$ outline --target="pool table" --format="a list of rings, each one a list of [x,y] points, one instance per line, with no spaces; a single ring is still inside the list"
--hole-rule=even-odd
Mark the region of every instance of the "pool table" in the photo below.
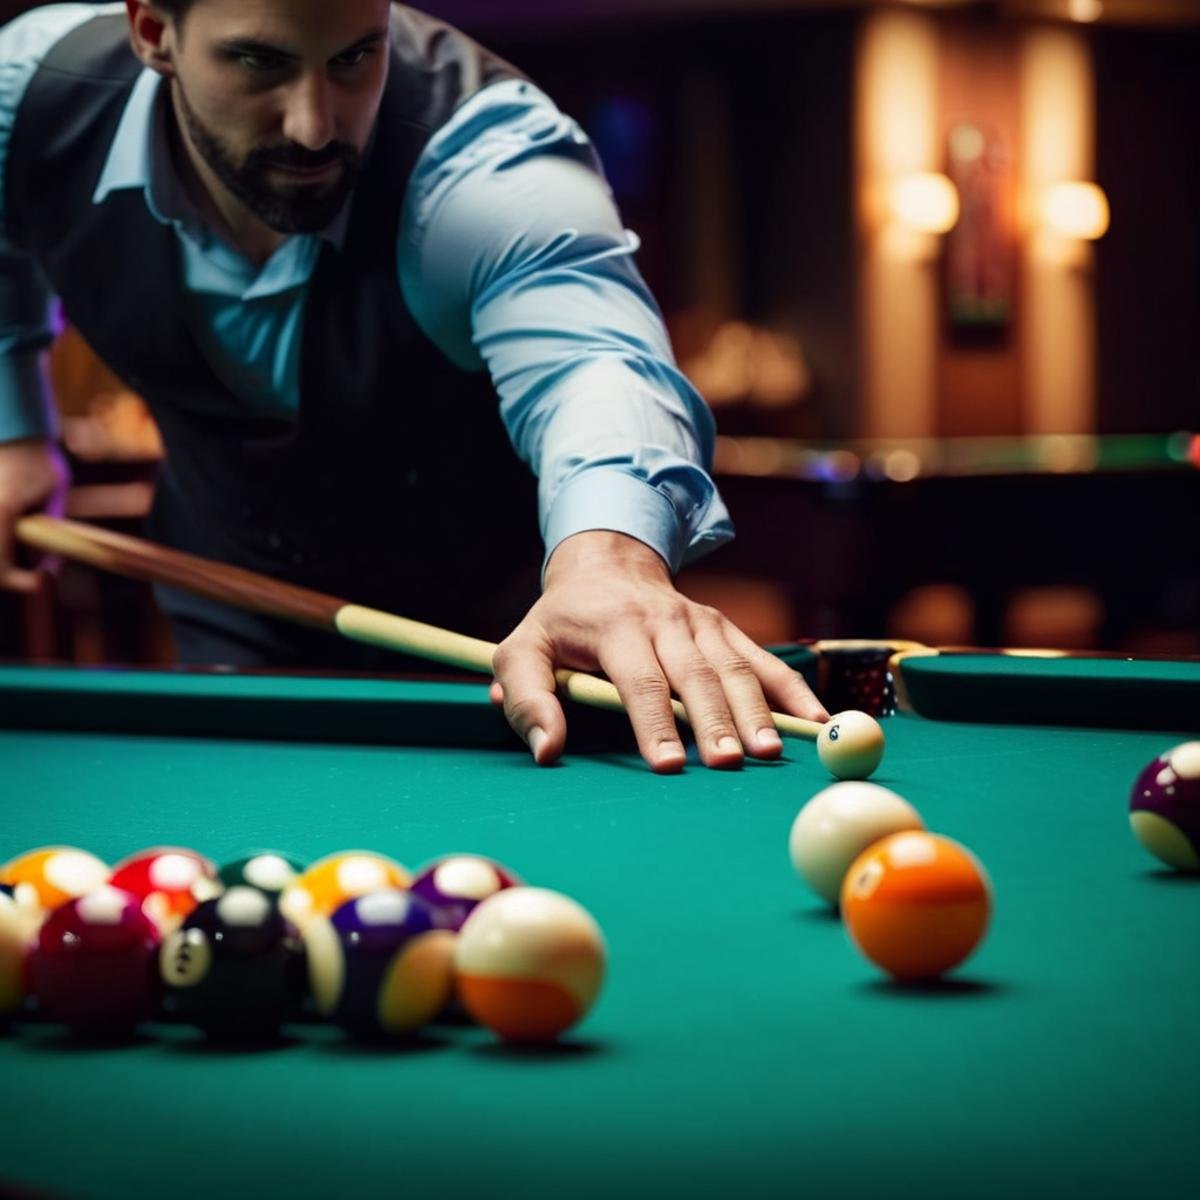
[[[415,866],[447,851],[481,851],[582,902],[605,928],[610,974],[595,1010],[556,1047],[508,1049],[484,1031],[451,1022],[395,1048],[355,1045],[322,1025],[296,1025],[278,1046],[213,1048],[187,1027],[161,1023],[120,1044],[78,1044],[54,1026],[25,1021],[0,1034],[0,1192],[71,1197],[355,1196],[473,1197],[1193,1195],[1200,1102],[1200,882],[1159,867],[1130,837],[1126,794],[1139,769],[1160,750],[1200,734],[1200,664],[962,655],[901,658],[903,710],[885,721],[889,749],[876,778],[913,801],[931,828],[965,842],[989,869],[997,898],[992,928],[978,953],[944,983],[904,987],[888,982],[852,948],[837,918],[807,893],[788,862],[787,833],[800,804],[830,781],[809,744],[789,741],[784,761],[720,773],[693,764],[679,777],[656,777],[641,765],[618,718],[586,722],[562,766],[536,769],[475,682],[0,667],[1,859],[41,843],[72,843],[112,860],[146,844],[188,844],[221,861],[267,846],[312,859],[341,848],[374,848]],[[796,666],[814,671],[812,651],[797,651]]]

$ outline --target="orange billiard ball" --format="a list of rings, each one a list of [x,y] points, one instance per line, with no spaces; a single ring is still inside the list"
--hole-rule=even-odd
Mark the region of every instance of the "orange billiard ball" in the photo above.
[[[856,859],[846,874],[841,893],[841,910],[851,939],[866,957],[901,982],[936,978],[965,960],[980,942],[988,926],[992,905],[992,888],[984,868],[966,848],[948,838],[922,831],[906,831],[893,834],[872,846]]]
[[[280,905],[282,913],[303,932],[317,918],[329,918],[346,902],[371,893],[393,889],[408,889],[413,879],[407,868],[391,858],[368,851],[344,851],[332,854],[318,861],[300,874],[280,895]]]
[[[54,845],[28,851],[0,866],[0,884],[10,891],[17,903],[26,910],[37,909],[44,915],[106,884],[110,874],[109,866],[89,852],[68,846]]]

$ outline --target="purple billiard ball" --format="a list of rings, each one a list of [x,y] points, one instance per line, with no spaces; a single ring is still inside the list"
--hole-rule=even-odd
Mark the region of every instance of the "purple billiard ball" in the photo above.
[[[329,918],[317,918],[304,931],[312,995],[318,1012],[357,1037],[371,1038],[409,1034],[428,1023],[446,1008],[453,990],[454,932],[438,927],[432,908],[409,890],[386,889],[348,900]]]
[[[1179,745],[1159,756],[1142,771],[1134,785],[1130,800],[1130,821],[1134,834],[1145,848],[1167,865],[1182,871],[1200,871],[1200,740]]]
[[[477,905],[492,895],[507,888],[522,885],[523,881],[516,873],[499,863],[483,856],[464,854],[442,858],[423,869],[412,882],[411,890],[434,909],[436,922],[441,927],[457,932]]]

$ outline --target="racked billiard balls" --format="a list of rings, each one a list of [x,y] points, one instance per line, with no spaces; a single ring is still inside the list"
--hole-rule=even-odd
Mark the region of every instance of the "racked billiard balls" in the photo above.
[[[796,870],[817,895],[836,906],[847,869],[864,850],[887,835],[905,830],[924,829],[922,818],[909,803],[893,791],[866,781],[840,781],[818,792],[802,808],[792,824],[789,840],[789,854]]]
[[[158,965],[165,988],[164,1012],[220,1038],[257,1038],[275,1035],[282,1024],[297,1012],[304,992],[304,963],[301,939],[295,927],[282,915],[274,898],[255,888],[234,885],[219,897],[202,902],[162,944]]]
[[[1192,741],[1177,746],[1161,755],[1143,769],[1134,784],[1130,799],[1130,821],[1132,829],[1139,842],[1158,859],[1177,870],[1200,871],[1200,741]]]
[[[161,846],[142,850],[120,861],[114,867],[108,883],[141,898],[146,911],[165,933],[172,932],[199,903],[221,890],[216,882],[216,865],[198,852],[182,847]]]
[[[0,867],[0,883],[10,888],[17,902],[27,909],[37,905],[45,914],[105,884],[109,880],[110,868],[92,853],[68,846],[46,846],[21,854]]]
[[[458,936],[455,957],[457,995],[471,1017],[506,1040],[521,1042],[550,1042],[582,1019],[592,1007],[602,985],[607,955],[604,939],[598,924],[582,906],[562,894],[542,888],[514,887],[499,892],[480,903],[464,924]]]
[[[223,888],[242,886],[252,887],[277,898],[306,870],[306,865],[295,858],[273,851],[264,851],[238,859],[220,867],[217,876],[218,884]]]
[[[875,771],[882,759],[884,751],[884,736],[880,724],[868,714],[854,709],[835,714],[821,729],[816,740],[818,759],[837,779],[852,780],[866,779]]]
[[[852,941],[866,957],[901,982],[933,979],[964,961],[982,939],[989,921],[992,903],[991,883],[979,861],[964,847],[946,837],[921,831],[906,831],[890,835],[867,849],[848,869],[841,891],[841,913]]]
[[[0,1023],[8,1020],[18,1014],[23,1007],[27,991],[26,965],[31,943],[28,925],[25,915],[11,895],[0,893]]]
[[[29,960],[29,988],[42,1015],[80,1030],[127,1029],[156,1014],[160,992],[157,963],[161,937],[158,927],[143,911],[140,897],[111,886],[104,886],[58,908],[43,924]]]
[[[367,851],[344,851],[327,856],[308,868],[281,893],[280,904],[285,915],[303,932],[316,917],[329,917],[347,901],[372,892],[388,889],[407,889],[411,882],[411,875],[404,865],[382,855]]]
[[[442,858],[421,870],[413,880],[411,890],[433,908],[439,925],[457,932],[470,914],[481,901],[506,888],[522,885],[523,881],[512,871],[496,861],[477,855],[463,854]]]
[[[388,889],[350,899],[329,918],[314,918],[304,931],[310,986],[317,1011],[355,1036],[369,1038],[409,1034],[433,1020],[447,1005],[452,993],[455,934],[435,927],[434,914],[427,904],[408,890]]]

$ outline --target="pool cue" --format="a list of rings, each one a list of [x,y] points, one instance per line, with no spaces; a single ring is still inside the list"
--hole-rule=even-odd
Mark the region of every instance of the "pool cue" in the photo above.
[[[91,525],[43,514],[19,518],[15,528],[16,539],[31,547],[119,575],[171,587],[238,608],[321,629],[352,640],[490,676],[496,644],[356,604],[243,569],[219,563]],[[625,712],[617,688],[610,682],[582,672],[561,668],[554,673],[561,692],[578,703],[612,711]],[[779,713],[770,714],[780,735],[814,741],[823,727],[821,723]],[[690,725],[682,702],[671,700],[676,718]]]

